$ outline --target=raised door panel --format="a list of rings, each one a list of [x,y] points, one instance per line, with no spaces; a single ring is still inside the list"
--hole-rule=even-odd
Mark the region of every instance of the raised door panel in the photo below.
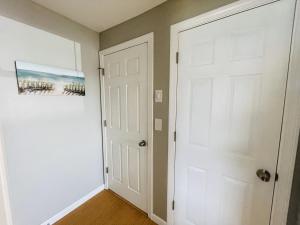
[[[230,177],[223,176],[223,188],[222,195],[220,203],[221,204],[220,211],[220,224],[225,225],[250,225],[250,215],[252,204],[251,198],[254,197],[251,195],[252,189],[252,185],[246,182],[241,181]]]
[[[254,155],[251,152],[253,148],[252,143],[253,143],[252,139],[255,134],[254,131],[255,120],[259,112],[258,107],[259,107],[260,91],[260,76],[243,76],[239,77],[230,78],[230,92],[228,101],[229,105],[229,120],[227,133],[228,135],[228,140],[227,150],[246,156]]]
[[[203,225],[207,224],[206,210],[206,206],[207,200],[206,202],[207,194],[207,175],[206,171],[198,168],[193,167],[189,167],[187,170],[187,177],[186,208],[186,218],[185,218],[188,223],[195,225]]]
[[[119,77],[120,77],[121,73],[120,68],[121,70],[120,66],[121,62],[110,62],[112,63],[108,64],[108,74],[107,74],[109,78],[109,79],[113,79]]]
[[[141,104],[140,95],[140,87],[139,83],[129,83],[131,84],[126,84],[126,131],[128,132],[139,133],[140,131],[140,118],[141,120],[140,111]]]
[[[213,83],[211,79],[192,79],[190,82],[190,108],[189,110],[190,114],[189,131],[189,135],[190,143],[192,144],[201,146],[205,148],[209,147],[209,139],[210,129],[211,117],[212,101]]]
[[[122,147],[120,143],[113,142],[111,139],[110,144],[110,150],[112,162],[111,166],[112,172],[112,177],[113,181],[115,181],[119,183],[121,183],[123,182],[123,178],[122,159]]]
[[[136,56],[138,57],[128,58],[126,61],[126,75],[128,76],[139,75],[140,73],[140,57]]]
[[[109,86],[108,89],[108,102],[109,118],[108,123],[109,121],[109,127],[112,129],[116,129],[120,130],[121,128],[121,89],[119,86],[113,87]]]
[[[140,149],[132,146],[127,146],[127,168],[128,184],[128,188],[132,191],[137,192],[135,193],[140,193],[140,185],[141,187],[140,180],[140,172],[141,162]]]

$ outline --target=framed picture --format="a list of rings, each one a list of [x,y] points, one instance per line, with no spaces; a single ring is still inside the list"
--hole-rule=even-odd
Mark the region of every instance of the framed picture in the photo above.
[[[16,69],[16,73],[18,84],[18,91],[20,95],[53,95],[76,96],[85,96],[85,77],[83,73],[77,71],[69,70],[46,66],[29,63],[25,62],[17,61],[15,63]]]

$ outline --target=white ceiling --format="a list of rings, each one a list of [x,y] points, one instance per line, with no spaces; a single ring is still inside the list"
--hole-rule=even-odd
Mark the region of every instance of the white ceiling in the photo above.
[[[141,14],[168,0],[31,0],[37,3],[62,15],[94,30],[100,32]]]

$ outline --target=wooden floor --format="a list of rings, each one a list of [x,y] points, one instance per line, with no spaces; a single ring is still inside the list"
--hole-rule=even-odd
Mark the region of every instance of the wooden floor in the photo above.
[[[139,210],[125,201],[120,198],[111,191],[104,190],[100,193],[77,209],[72,212],[65,217],[61,220],[54,224],[57,225],[157,225],[149,219],[145,213]]]

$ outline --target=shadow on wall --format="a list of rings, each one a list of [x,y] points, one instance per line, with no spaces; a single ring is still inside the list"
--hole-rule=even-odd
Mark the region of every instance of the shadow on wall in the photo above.
[[[299,134],[298,143],[298,148],[296,160],[295,165],[294,175],[293,182],[293,187],[292,189],[290,203],[288,217],[287,225],[300,225],[300,144],[299,146],[300,140],[300,136]]]

